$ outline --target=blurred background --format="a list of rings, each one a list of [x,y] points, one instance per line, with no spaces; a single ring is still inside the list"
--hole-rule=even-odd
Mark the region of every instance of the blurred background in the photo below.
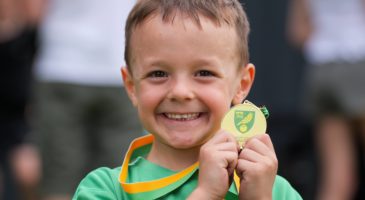
[[[124,21],[135,1],[112,0],[108,1],[90,0],[63,1],[59,0],[0,0],[0,134],[0,199],[8,200],[27,199],[70,199],[76,186],[87,172],[96,167],[104,165],[112,167],[120,165],[121,158],[131,139],[140,135],[142,130],[125,94],[118,69],[123,65]],[[305,199],[332,200],[350,200],[365,199],[364,183],[365,97],[365,0],[279,0],[275,1],[259,0],[241,0],[251,23],[249,45],[251,62],[255,64],[257,71],[254,85],[248,99],[258,105],[265,105],[269,108],[268,132],[272,138],[279,161],[279,174],[287,178]],[[109,140],[104,141],[100,135],[108,135]]]
[[[364,177],[365,95],[365,83],[363,77],[365,73],[365,0],[351,0],[347,1],[335,0],[283,0],[275,1],[253,0],[243,0],[242,2],[247,11],[252,28],[249,43],[251,62],[256,65],[257,74],[249,99],[259,105],[265,105],[270,109],[271,114],[268,120],[268,131],[273,140],[279,161],[279,173],[288,179],[302,195],[304,199],[335,200],[341,200],[364,199]]]
[[[0,29],[1,75],[0,122],[1,142],[0,191],[1,199],[42,199],[57,200],[70,199],[80,181],[90,171],[102,166],[113,168],[121,165],[124,154],[133,138],[142,135],[143,130],[139,123],[137,115],[124,90],[120,70],[124,63],[124,26],[126,18],[135,1],[111,0],[107,1],[91,0],[77,0],[73,1],[53,0],[0,0]]]

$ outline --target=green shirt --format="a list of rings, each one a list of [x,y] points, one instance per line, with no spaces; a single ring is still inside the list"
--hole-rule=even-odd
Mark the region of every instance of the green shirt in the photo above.
[[[125,200],[130,199],[121,186],[118,179],[120,172],[120,167],[114,169],[104,168],[100,168],[90,173],[82,180],[75,193],[73,200],[92,200],[96,199],[101,200]],[[141,157],[140,156],[137,160],[130,164],[130,171],[128,179],[138,182],[138,181],[151,180],[173,174],[174,172],[168,169],[156,165],[148,161]],[[273,200],[303,200],[300,196],[283,177],[277,176],[273,188]],[[198,173],[194,173],[194,175],[182,186],[159,198],[162,199],[186,199],[196,186],[198,178]],[[230,190],[236,192],[235,187],[231,187]]]
[[[182,181],[182,185],[176,184],[169,185],[157,191],[143,192],[135,194],[129,194],[125,192],[119,180],[119,177],[121,173],[121,167],[113,169],[103,167],[89,173],[80,183],[73,197],[73,200],[110,200],[147,199],[166,199],[170,200],[175,199],[186,199],[196,187],[198,182],[198,169],[192,172],[191,176],[187,176],[186,180]],[[128,163],[128,174],[126,180],[127,183],[133,183],[146,182],[156,180],[176,174],[178,172],[167,169],[148,161],[145,158],[149,151],[151,146],[150,144],[136,148],[131,151],[131,158]],[[273,200],[302,200],[301,197],[284,178],[277,176],[276,177],[273,188]],[[235,185],[233,182],[227,193],[225,199],[229,200],[238,199],[238,193]]]

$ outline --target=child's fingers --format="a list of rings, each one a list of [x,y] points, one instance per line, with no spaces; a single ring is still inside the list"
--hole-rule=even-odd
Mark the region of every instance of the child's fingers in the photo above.
[[[225,143],[220,143],[215,145],[215,149],[219,151],[230,151],[235,152],[238,156],[237,144],[234,142],[223,142]]]
[[[248,148],[244,148],[240,153],[239,155],[239,159],[241,159],[249,161],[255,163],[259,162],[264,159],[262,155],[257,152],[253,150]]]
[[[273,144],[269,135],[265,133],[266,134],[262,134],[257,137],[258,139],[264,143],[264,144],[270,148],[270,150],[274,152],[275,151],[274,148]]]
[[[272,158],[272,156],[268,156],[262,155],[251,149],[245,149],[247,148],[243,149],[239,156],[239,161],[244,160],[245,160],[253,164],[257,164],[257,167],[262,167],[262,169],[272,170],[276,171],[277,169],[278,163],[275,153]],[[257,170],[259,169],[254,169]]]
[[[261,176],[265,174],[272,174],[272,173],[276,174],[277,168],[277,164],[276,160],[272,160],[267,158],[265,158],[259,161],[250,161],[256,159],[238,159],[236,169],[238,174],[239,174],[243,177],[245,173],[249,173],[252,177],[256,177]]]
[[[245,148],[246,149],[250,149],[264,156],[268,156],[274,158],[276,157],[274,150],[269,146],[261,140],[263,138],[258,138],[256,137],[251,139],[246,143]]]
[[[238,144],[234,137],[226,131],[222,130],[219,131],[206,143],[215,144],[226,142],[233,142],[237,144],[238,146]]]
[[[229,163],[234,163],[238,158],[238,156],[236,152],[228,151],[219,151],[221,152],[216,152],[214,156],[214,157],[219,158],[224,158],[224,160],[228,161],[221,167],[227,167]]]
[[[210,144],[207,143],[201,147],[200,152],[200,159],[202,159],[207,161],[211,161],[222,160],[224,164],[221,164],[221,167],[227,167],[229,162],[233,160],[237,160],[238,158],[238,149],[236,141],[231,141],[225,142],[227,141],[224,136],[219,138],[218,138]],[[220,144],[215,142],[220,141]],[[223,161],[226,160],[228,161]]]
[[[209,157],[213,156],[211,154],[211,152],[216,151],[231,151],[236,153],[237,155],[238,153],[239,147],[237,142],[231,136],[224,132],[220,132],[217,134],[212,138],[205,144],[201,147],[200,152],[200,153],[204,155],[208,155]]]
[[[244,179],[245,177],[246,170],[247,171],[252,171],[249,169],[255,168],[256,166],[256,164],[250,161],[242,159],[239,159],[237,162],[236,172],[237,174],[240,178],[240,179]]]
[[[237,160],[238,158],[238,152],[236,146],[236,144],[232,142],[226,142],[217,144],[213,145],[207,146],[202,147],[201,152],[202,153],[203,153],[206,158],[209,158],[209,160],[215,160],[221,158],[223,159],[221,160],[227,160],[224,165],[224,166],[221,167],[227,167],[228,163],[230,163]]]
[[[228,164],[227,168],[228,176],[231,176],[234,172],[235,168],[236,169],[238,161],[238,156],[236,153],[235,159],[233,156],[232,158],[228,160]]]
[[[226,162],[224,166],[220,166],[227,169],[228,175],[234,174],[233,173],[237,165],[238,160],[238,156],[237,152],[227,151],[221,151],[219,156],[218,154],[217,156],[225,157],[224,158]]]

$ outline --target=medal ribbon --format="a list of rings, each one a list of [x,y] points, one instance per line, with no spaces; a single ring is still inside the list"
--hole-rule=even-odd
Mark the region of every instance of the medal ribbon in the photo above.
[[[136,139],[132,142],[128,150],[123,162],[119,179],[121,186],[131,199],[155,199],[160,197],[168,193],[177,188],[183,184],[195,173],[199,166],[198,162],[185,169],[170,176],[155,180],[142,182],[128,183],[126,181],[128,177],[128,165],[132,156],[134,151],[139,148],[152,143],[154,138],[152,135],[148,135]],[[236,186],[237,192],[239,189],[239,184],[240,182],[238,177],[235,172],[234,177],[234,181]],[[236,199],[238,195],[228,192],[226,198],[233,195],[234,199]]]
[[[150,199],[154,199],[159,197],[175,189],[181,185],[191,177],[198,168],[198,162],[183,170],[175,174],[160,179],[149,181],[144,182],[128,183],[126,182],[128,175],[128,165],[130,161],[133,151],[141,147],[152,143],[154,138],[152,135],[148,135],[137,139],[132,142],[125,157],[123,162],[120,176],[119,181],[125,192],[133,199]]]

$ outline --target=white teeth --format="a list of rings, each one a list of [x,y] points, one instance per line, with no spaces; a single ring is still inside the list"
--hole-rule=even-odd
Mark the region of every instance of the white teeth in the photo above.
[[[194,113],[182,114],[166,113],[165,112],[165,116],[170,119],[177,120],[185,121],[186,120],[191,120],[195,119],[199,117],[199,113]]]

